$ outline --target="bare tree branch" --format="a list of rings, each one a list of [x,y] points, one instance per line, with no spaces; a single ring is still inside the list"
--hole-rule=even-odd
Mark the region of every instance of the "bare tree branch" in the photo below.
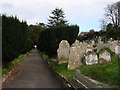
[[[120,25],[120,1],[111,5],[109,5],[106,7],[106,11],[105,15],[108,19],[108,22],[112,23],[114,26],[119,25]]]

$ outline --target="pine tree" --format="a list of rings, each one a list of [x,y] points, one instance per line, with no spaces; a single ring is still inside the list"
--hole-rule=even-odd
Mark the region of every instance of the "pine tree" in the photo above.
[[[48,19],[48,27],[55,26],[60,26],[67,25],[68,24],[66,19],[65,21],[65,14],[63,10],[62,11],[62,7],[61,9],[57,8],[50,13],[53,15],[48,17],[51,19]]]

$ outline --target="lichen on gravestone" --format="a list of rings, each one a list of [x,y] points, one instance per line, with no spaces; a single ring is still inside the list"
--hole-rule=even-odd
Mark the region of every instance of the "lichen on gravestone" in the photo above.
[[[106,50],[104,50],[100,52],[99,55],[99,63],[101,64],[105,64],[111,62],[111,57],[110,53]]]
[[[63,40],[60,42],[58,50],[57,50],[58,59],[60,59],[60,60],[64,59],[68,61],[69,58],[69,54],[70,54],[70,46],[67,40]],[[62,63],[62,61],[60,63]],[[63,61],[65,61],[63,60]]]

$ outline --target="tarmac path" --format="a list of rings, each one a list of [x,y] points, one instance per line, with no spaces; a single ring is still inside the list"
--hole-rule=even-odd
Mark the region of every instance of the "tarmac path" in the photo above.
[[[30,54],[29,52],[29,55],[21,62],[20,63],[17,68],[18,68],[18,73],[12,80],[8,80],[3,86],[3,88],[62,88],[52,73],[49,69],[44,62],[44,61],[41,57],[38,52],[38,50],[34,50],[34,48]]]

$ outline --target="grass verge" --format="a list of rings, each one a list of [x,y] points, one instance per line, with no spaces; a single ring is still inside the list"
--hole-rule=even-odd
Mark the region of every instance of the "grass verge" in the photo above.
[[[1,76],[6,74],[10,71],[13,70],[16,65],[22,60],[26,57],[27,54],[22,54],[18,56],[19,57],[15,59],[9,63],[7,68],[5,68],[1,69],[0,77]]]

